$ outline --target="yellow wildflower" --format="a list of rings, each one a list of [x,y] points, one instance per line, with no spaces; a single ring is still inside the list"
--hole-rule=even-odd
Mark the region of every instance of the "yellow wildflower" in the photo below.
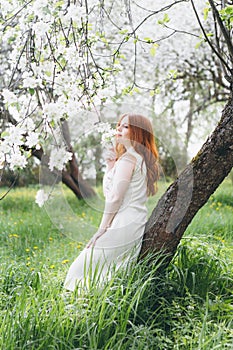
[[[64,259],[62,262],[62,264],[67,264],[69,261],[69,259]]]

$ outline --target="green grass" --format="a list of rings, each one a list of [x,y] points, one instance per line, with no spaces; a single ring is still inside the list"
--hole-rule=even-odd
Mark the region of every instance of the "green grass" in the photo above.
[[[64,294],[63,283],[69,265],[78,254],[94,228],[98,225],[102,211],[94,209],[103,203],[101,190],[97,202],[77,201],[68,190],[63,189],[62,199],[57,195],[51,208],[41,209],[34,202],[36,188],[20,189],[12,190],[5,199],[0,202],[1,253],[0,296],[0,348],[4,350],[51,349],[68,350],[80,349],[131,350],[220,350],[233,348],[233,251],[232,247],[233,225],[233,213],[232,184],[227,180],[220,187],[192,221],[185,234],[174,258],[168,269],[162,275],[157,272],[158,263],[148,267],[148,262],[144,261],[132,268],[129,275],[126,270],[117,272],[108,284],[100,287],[92,286],[88,292],[79,297],[75,294]],[[158,197],[148,202],[149,212],[153,208]],[[161,191],[167,186],[163,183]],[[87,229],[87,236],[82,235]]]

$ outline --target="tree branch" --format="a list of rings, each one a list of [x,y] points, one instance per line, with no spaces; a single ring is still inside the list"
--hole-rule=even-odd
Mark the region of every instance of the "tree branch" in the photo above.
[[[196,17],[199,25],[204,36],[207,42],[213,51],[224,65],[231,74],[231,69],[227,62],[226,62],[222,56],[219,52],[219,51],[215,49],[214,45],[212,43],[209,39],[203,26],[201,22],[195,6],[193,0],[191,0],[191,3]]]
[[[180,0],[173,2],[173,3],[166,6],[158,10],[154,11],[144,18],[138,25],[130,35],[131,35],[137,31],[150,17],[152,17],[157,14],[161,12],[167,11],[169,9],[173,7],[173,6],[178,4],[182,2],[187,2],[187,0]]]
[[[208,0],[212,9],[213,12],[216,17],[218,23],[220,28],[223,35],[228,48],[229,54],[231,59],[231,63],[233,63],[233,46],[229,35],[226,29],[226,28],[223,23],[222,19],[220,17],[218,10],[217,10],[215,5],[213,1],[214,0]]]

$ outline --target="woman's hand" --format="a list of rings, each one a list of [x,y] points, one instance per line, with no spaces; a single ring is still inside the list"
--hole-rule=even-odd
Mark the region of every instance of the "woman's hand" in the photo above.
[[[99,228],[98,230],[91,239],[88,243],[86,247],[88,248],[92,246],[94,247],[96,242],[98,239],[99,238],[105,233],[107,229],[105,228]]]

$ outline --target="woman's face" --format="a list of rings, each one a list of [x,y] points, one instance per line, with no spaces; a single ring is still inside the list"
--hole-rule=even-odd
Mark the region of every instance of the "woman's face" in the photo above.
[[[117,131],[116,136],[117,142],[125,146],[126,148],[131,146],[130,138],[129,127],[129,120],[128,116],[125,116],[120,122],[120,123],[117,127]]]

